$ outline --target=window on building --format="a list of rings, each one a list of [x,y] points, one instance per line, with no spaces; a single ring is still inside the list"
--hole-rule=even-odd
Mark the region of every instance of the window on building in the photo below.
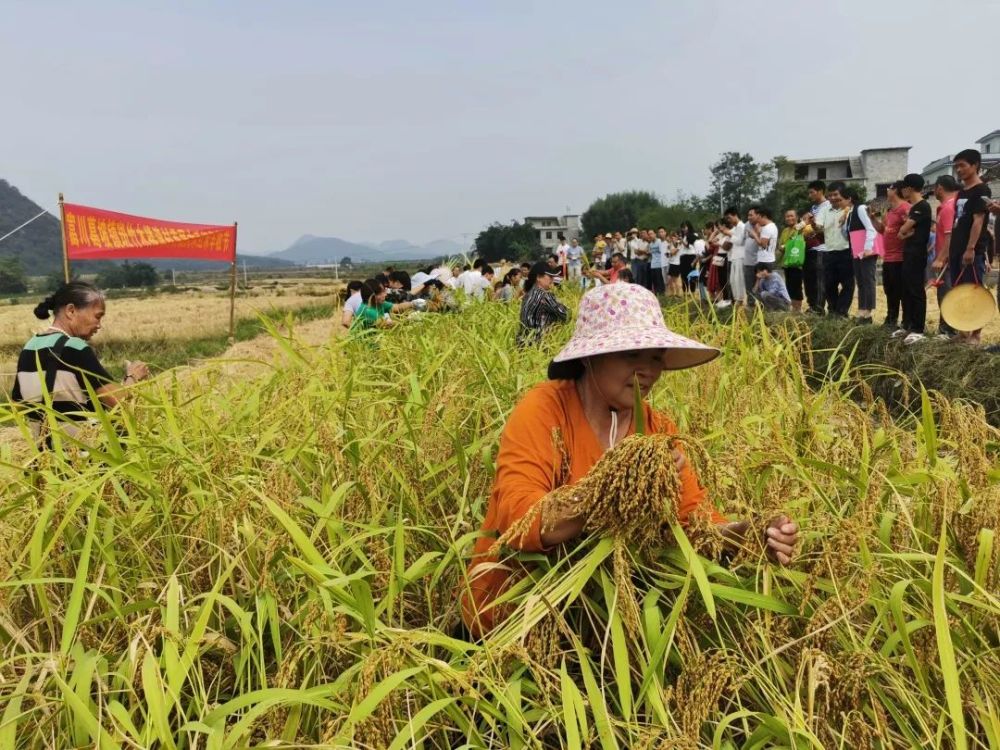
[[[796,164],[794,170],[794,180],[804,180],[808,179],[808,166]]]
[[[825,180],[827,176],[827,168],[823,167],[819,167],[817,170],[817,179],[821,180]]]
[[[876,183],[876,198],[886,198],[888,189],[891,183]]]
[[[548,231],[544,234],[546,234],[546,239],[552,240],[552,231]]]
[[[991,153],[991,145],[993,144],[988,143],[986,144],[985,145],[985,153]]]

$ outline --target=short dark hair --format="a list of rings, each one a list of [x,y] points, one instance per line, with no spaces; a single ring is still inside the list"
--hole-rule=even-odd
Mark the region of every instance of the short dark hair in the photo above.
[[[920,174],[910,173],[905,176],[902,181],[904,186],[910,189],[918,191],[922,190],[925,184],[925,180]]]
[[[392,271],[389,276],[391,281],[397,282],[401,284],[403,289],[408,291],[411,290],[411,280],[409,274],[405,271]]]
[[[347,290],[350,292],[360,291],[363,285],[363,282],[359,280],[350,280],[347,285]]]
[[[548,258],[553,260],[558,261],[558,257],[556,254],[552,253],[553,254],[549,254]]]
[[[828,184],[827,189],[830,192],[834,192],[843,193],[846,189],[846,185],[843,181],[834,181]]]
[[[618,277],[618,281],[625,283],[634,283],[634,278],[632,273],[630,269],[626,268],[620,271]]]
[[[387,286],[389,282],[389,276],[384,272],[375,275],[373,280],[378,282],[383,287]]]
[[[861,202],[859,192],[854,186],[845,186],[843,190],[839,191],[842,197],[848,198],[852,203],[857,204]]]
[[[481,267],[480,271],[483,276],[490,275],[494,275],[494,269],[490,266],[484,263]]]
[[[739,219],[739,214],[738,209],[734,206],[728,206],[724,212],[724,216],[735,216]]]
[[[768,207],[761,205],[753,206],[753,210],[759,215],[761,215],[769,219],[773,219],[773,215],[771,211]]]
[[[620,252],[614,252],[611,257],[612,262],[616,259],[623,261],[625,260],[624,255]]]
[[[104,300],[104,295],[98,288],[87,282],[75,280],[63,284],[52,294],[46,298],[34,308],[34,316],[42,321],[49,318],[50,312],[54,315],[58,314],[60,310],[71,304],[78,309],[86,308],[93,304]]]
[[[485,260],[481,258],[477,258],[473,261],[472,268],[477,269],[485,264]]]
[[[773,271],[772,264],[765,262],[758,262],[755,266],[755,272],[758,273],[762,271],[765,271],[769,273]]]
[[[890,184],[888,187],[892,189],[896,192],[901,195],[902,190],[904,186],[903,180],[897,180]]]
[[[956,154],[952,162],[963,161],[978,168],[981,166],[981,152],[975,149],[966,149]]]
[[[532,264],[526,261],[519,264],[521,269],[525,269],[526,268],[530,270]]]
[[[825,182],[821,180],[814,180],[808,183],[807,188],[810,189],[822,192],[826,191],[827,187]]]
[[[957,192],[960,188],[958,181],[951,175],[946,174],[938,177],[935,182],[935,185],[940,187],[947,192]]]

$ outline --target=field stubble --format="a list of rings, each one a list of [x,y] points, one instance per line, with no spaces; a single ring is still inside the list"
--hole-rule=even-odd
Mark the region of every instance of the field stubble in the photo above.
[[[695,371],[666,374],[651,399],[675,418],[710,494],[723,512],[760,521],[780,510],[800,520],[804,530],[803,554],[790,569],[771,567],[752,546],[726,567],[698,555],[703,531],[697,524],[658,547],[631,548],[620,539],[592,537],[553,556],[511,556],[528,573],[506,595],[514,613],[481,645],[452,638],[459,616],[455,597],[488,496],[500,431],[511,408],[569,332],[558,330],[539,350],[512,350],[516,311],[487,304],[457,316],[423,315],[369,343],[342,340],[312,350],[282,339],[283,367],[202,396],[165,377],[148,385],[122,418],[120,443],[108,425],[106,449],[82,458],[46,457],[6,488],[0,506],[0,746],[251,747],[264,742],[366,747],[668,748],[1000,746],[1000,599],[998,435],[977,408],[926,395],[919,418],[898,424],[848,378],[811,389],[798,359],[809,333],[793,325],[772,332],[762,321],[690,322],[684,309],[669,311],[671,326],[724,347],[724,357]]]

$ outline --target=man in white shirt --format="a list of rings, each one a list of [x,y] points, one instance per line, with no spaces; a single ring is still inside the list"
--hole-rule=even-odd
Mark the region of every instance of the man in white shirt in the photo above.
[[[566,254],[567,279],[578,283],[582,283],[582,269],[583,249],[575,237],[570,242]]]
[[[746,302],[747,290],[743,268],[745,249],[746,228],[735,207],[728,207],[725,212],[724,216],[727,226],[722,232],[727,238],[728,247],[724,246],[728,252],[727,261],[729,265],[728,274],[731,295],[735,303],[742,304]]]
[[[641,231],[633,227],[629,232],[629,238],[628,245],[634,283],[648,288],[649,253],[645,230]]]
[[[563,275],[564,280],[567,276],[568,272],[567,268],[569,245],[561,232],[558,236],[559,244],[555,251],[558,265]]]
[[[743,269],[744,285],[746,292],[747,305],[751,307],[755,304],[755,299],[751,293],[756,283],[756,266],[759,246],[755,235],[757,227],[756,207],[748,209],[748,216],[744,226],[744,246]]]
[[[773,271],[773,265],[776,261],[776,251],[779,232],[769,209],[762,206],[758,206],[750,210],[755,219],[754,224],[750,231],[756,242],[757,248],[757,264],[765,263],[770,266],[769,271]],[[757,271],[755,268],[755,280]]]
[[[494,277],[494,270],[488,265],[484,264],[480,268],[469,273],[465,279],[463,289],[466,295],[477,299],[492,298],[492,285]]]

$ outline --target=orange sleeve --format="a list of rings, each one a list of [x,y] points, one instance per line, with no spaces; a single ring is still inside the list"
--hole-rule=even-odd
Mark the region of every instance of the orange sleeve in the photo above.
[[[556,474],[560,463],[552,432],[558,425],[556,416],[563,409],[556,399],[541,392],[529,392],[514,409],[502,433],[497,461],[497,473],[494,488],[495,517],[493,521],[496,531],[502,534],[525,515],[548,493],[556,488]],[[545,549],[541,540],[541,519],[540,514],[520,538],[511,539],[510,546],[525,551],[541,551]]]
[[[691,463],[687,461],[680,473],[681,483],[681,497],[677,508],[678,516],[682,524],[686,524],[691,513],[696,510],[706,511],[714,523],[727,523],[728,519],[721,514],[710,501],[706,490],[702,487]],[[676,425],[667,417],[661,413],[653,413],[652,416],[656,431],[666,434],[677,434]],[[683,447],[678,445],[678,450],[684,453]]]

